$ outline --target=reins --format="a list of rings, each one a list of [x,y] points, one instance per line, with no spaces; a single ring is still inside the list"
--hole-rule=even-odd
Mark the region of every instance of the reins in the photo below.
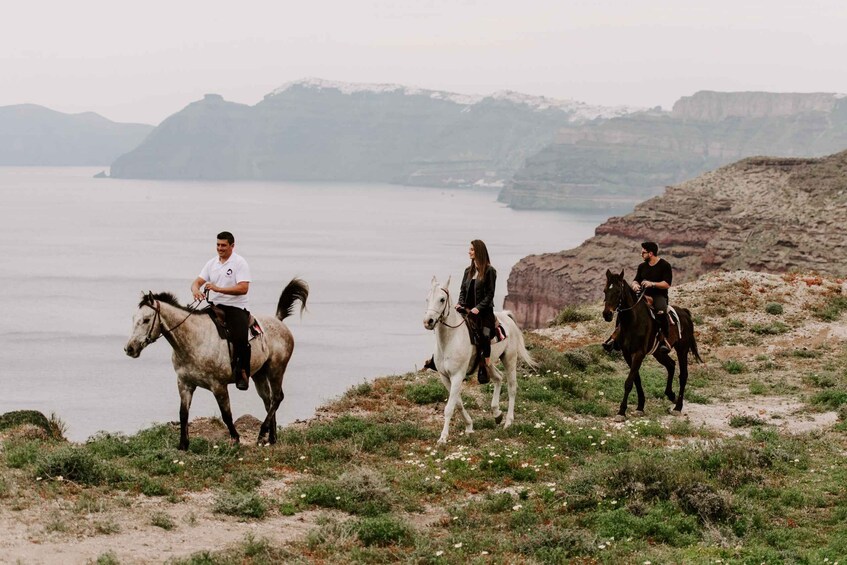
[[[455,329],[460,327],[467,322],[467,317],[462,315],[462,322],[454,326],[447,323],[444,319],[446,313],[450,306],[450,297],[449,290],[440,286],[440,290],[444,291],[447,296],[448,300],[444,308],[437,319],[437,323],[440,323],[452,329]]]
[[[154,310],[154,318],[149,327],[145,340],[145,344],[149,345],[155,342],[159,337],[151,338],[156,320],[158,319],[161,330],[160,336],[171,334],[185,322],[190,317],[197,311],[197,308],[202,301],[198,299],[191,303],[188,307],[189,313],[180,322],[170,329],[165,326],[164,321],[161,315],[160,301],[152,299],[152,293],[147,294],[151,301],[150,307]]]
[[[621,292],[621,296],[617,307],[614,312],[617,313],[624,312],[634,309],[641,300],[645,294],[645,289],[642,289],[638,295],[637,299],[633,305],[627,308],[622,308],[620,307],[623,302],[624,297],[626,293],[623,287],[626,283],[622,279],[621,284],[622,288]]]

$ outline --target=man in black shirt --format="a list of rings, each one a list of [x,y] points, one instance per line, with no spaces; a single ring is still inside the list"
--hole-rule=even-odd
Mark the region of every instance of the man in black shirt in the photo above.
[[[639,292],[643,289],[646,296],[650,296],[653,300],[653,305],[661,335],[659,351],[669,352],[666,340],[668,333],[667,311],[668,305],[668,291],[672,282],[672,267],[668,262],[658,256],[658,245],[654,242],[643,242],[641,253],[643,261],[638,267],[635,279],[631,285],[635,292]]]

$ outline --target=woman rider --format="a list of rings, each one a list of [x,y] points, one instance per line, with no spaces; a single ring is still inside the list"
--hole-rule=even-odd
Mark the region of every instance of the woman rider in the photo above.
[[[482,385],[489,381],[489,374],[491,346],[491,339],[495,335],[496,319],[494,312],[494,298],[496,282],[496,270],[490,263],[488,251],[483,241],[477,239],[471,242],[468,254],[471,262],[464,272],[459,298],[455,308],[460,311],[467,310],[475,335],[475,340],[481,359],[477,378]]]

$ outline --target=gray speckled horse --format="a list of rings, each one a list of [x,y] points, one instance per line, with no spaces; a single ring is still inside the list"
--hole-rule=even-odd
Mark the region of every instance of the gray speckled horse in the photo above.
[[[211,391],[217,400],[222,418],[234,442],[238,442],[240,437],[233,424],[227,385],[234,383],[227,342],[219,337],[217,329],[209,316],[180,305],[171,293],[144,294],[134,316],[132,332],[124,350],[129,357],[137,358],[145,347],[163,335],[173,348],[172,361],[177,376],[180,399],[180,431],[179,450],[187,450],[189,443],[187,429],[189,411],[194,391],[198,386]],[[283,377],[294,348],[293,336],[283,320],[291,314],[296,300],[301,302],[301,314],[305,307],[308,296],[308,286],[304,281],[294,278],[282,291],[275,316],[257,316],[265,333],[251,342],[251,373],[258,393],[264,402],[267,413],[259,431],[258,442],[263,444],[266,434],[271,445],[276,442],[276,412],[284,397],[282,386]]]

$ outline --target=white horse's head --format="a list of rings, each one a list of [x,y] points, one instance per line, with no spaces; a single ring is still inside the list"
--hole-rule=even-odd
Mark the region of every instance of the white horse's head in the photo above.
[[[156,301],[152,293],[144,293],[138,307],[137,312],[133,315],[132,329],[129,339],[124,349],[125,353],[132,358],[136,358],[140,356],[141,352],[146,346],[155,341],[160,337],[162,328],[161,316],[155,307]]]
[[[426,311],[423,320],[424,329],[433,330],[438,322],[449,315],[449,310],[452,306],[449,293],[450,276],[444,286],[440,285],[436,277],[433,276],[429,293],[426,300]]]

